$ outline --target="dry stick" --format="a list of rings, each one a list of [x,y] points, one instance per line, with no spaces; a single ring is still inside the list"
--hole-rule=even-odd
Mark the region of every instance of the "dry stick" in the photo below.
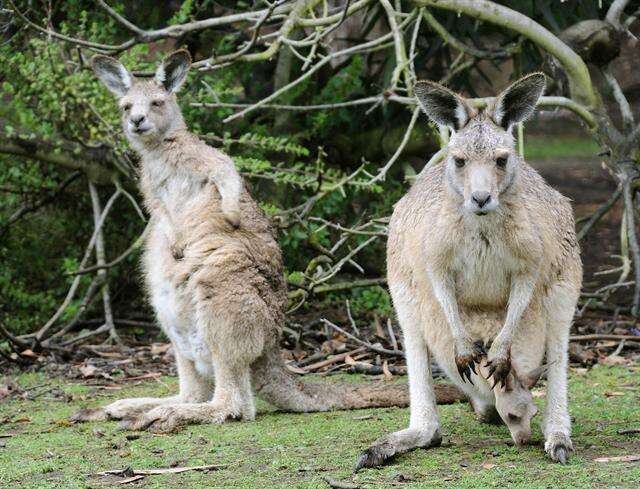
[[[361,347],[354,350],[335,355],[331,357],[321,361],[302,367],[304,370],[311,371],[316,370],[345,360],[347,356],[352,356],[359,353],[366,351],[368,349],[365,347]]]
[[[622,187],[620,185],[608,200],[600,207],[594,213],[580,230],[577,236],[578,241],[584,239],[594,225],[598,223],[603,216],[612,208],[623,193]]]
[[[14,346],[19,348],[23,350],[29,347],[26,343],[12,335],[4,326],[0,320],[0,335],[6,339],[9,343],[12,349],[17,352],[14,347]]]
[[[330,327],[343,334],[357,343],[362,345],[375,352],[380,354],[397,356],[401,357],[405,356],[404,352],[399,350],[390,350],[367,342],[360,339],[331,322],[324,318],[320,320],[324,324]]]
[[[392,76],[390,89],[395,90],[398,84],[401,72],[404,76],[405,85],[407,89],[408,95],[412,96],[411,76],[408,70],[409,63],[407,57],[403,35],[397,23],[396,17],[397,13],[394,9],[389,0],[379,0],[386,13],[389,27],[393,35],[395,58],[395,67]]]
[[[570,342],[580,342],[599,341],[604,340],[619,341],[623,341],[640,342],[640,336],[628,335],[601,334],[600,334],[590,334],[586,335],[578,335],[570,336]]]
[[[635,210],[633,204],[633,198],[631,188],[631,178],[628,174],[623,181],[623,192],[624,196],[625,210],[627,217],[627,223],[629,244],[633,257],[635,277],[635,289],[631,312],[632,316],[637,317],[638,311],[638,307],[640,303],[640,247],[638,243],[635,224]]]
[[[84,341],[89,338],[95,336],[108,332],[110,332],[111,328],[108,324],[104,324],[98,328],[98,329],[81,334],[74,338],[62,343],[61,347],[67,347],[80,342]]]
[[[388,318],[387,321],[387,327],[388,333],[390,337],[392,345],[394,350],[398,350],[398,345],[396,337],[393,328],[392,323],[390,318]]]
[[[47,340],[43,342],[43,346],[48,346],[49,342],[54,339],[61,337],[78,325],[82,316],[92,302],[95,297],[99,287],[102,283],[103,278],[96,275],[93,279],[89,286],[81,304],[74,316],[69,322],[69,323],[60,330],[54,334]]]
[[[142,234],[137,238],[135,242],[120,255],[112,261],[108,263],[100,265],[96,265],[89,267],[73,272],[66,273],[68,275],[81,275],[90,273],[98,270],[111,268],[117,265],[127,258],[131,253],[140,248],[146,237],[150,229],[150,225],[147,225],[144,230]]]
[[[416,106],[413,111],[412,117],[406,130],[402,140],[395,152],[389,160],[380,170],[377,175],[368,181],[369,185],[381,180],[384,181],[387,173],[390,168],[400,156],[408,142],[420,112],[420,108]]]
[[[358,328],[354,319],[351,312],[350,304],[349,300],[345,300],[346,304],[347,315],[351,325],[356,334],[359,335],[360,333],[359,328]]]
[[[74,280],[63,302],[56,312],[39,331],[35,335],[36,342],[41,342],[49,330],[59,319],[71,302],[80,284],[81,276],[77,276]],[[80,264],[80,268],[84,268],[89,260],[97,238],[98,233],[104,224],[106,218],[114,203],[119,196],[121,192],[117,189],[107,202],[104,208],[99,220],[96,224],[95,228]]]
[[[634,116],[630,105],[617,80],[608,67],[605,67],[602,71],[603,75],[610,87],[613,95],[619,107],[623,122],[624,128],[628,130],[634,126]]]
[[[103,303],[103,307],[105,318],[105,323],[109,328],[109,334],[111,339],[118,344],[122,343],[117,333],[113,319],[113,314],[111,304],[111,299],[109,286],[106,269],[100,268],[97,272],[97,277],[99,277],[103,283],[101,288]],[[102,227],[99,227],[97,235],[95,248],[96,258],[97,266],[104,267],[106,260],[104,233]],[[93,183],[89,180],[89,187],[93,210],[94,220],[94,224],[97,228],[100,221],[101,213],[101,205],[99,195],[97,189]]]

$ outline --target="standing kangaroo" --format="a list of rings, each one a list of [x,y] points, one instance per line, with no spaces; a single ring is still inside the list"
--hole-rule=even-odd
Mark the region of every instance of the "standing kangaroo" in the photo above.
[[[421,107],[434,122],[453,130],[444,163],[425,170],[395,208],[390,224],[387,255],[388,283],[404,336],[410,387],[410,428],[384,436],[360,456],[355,468],[377,465],[401,452],[438,445],[441,439],[430,370],[430,351],[450,378],[466,393],[481,420],[489,421],[498,413],[519,445],[527,442],[531,435],[530,421],[537,411],[529,391],[542,373],[541,362],[546,351],[548,365],[548,381],[544,422],[545,449],[553,461],[565,463],[572,448],[567,400],[567,354],[569,330],[581,286],[582,271],[570,201],[545,183],[541,176],[518,156],[511,132],[513,125],[530,117],[545,86],[544,74],[534,73],[508,86],[485,110],[478,110],[447,88],[428,81],[417,82],[414,90]],[[491,344],[486,354],[483,345]]]
[[[91,60],[97,76],[120,100],[124,132],[132,146],[141,156],[140,183],[146,206],[151,216],[143,263],[147,288],[160,325],[172,342],[176,356],[180,393],[175,397],[124,399],[99,409],[85,409],[73,416],[75,420],[123,419],[123,426],[133,429],[151,428],[169,432],[183,424],[220,423],[230,419],[252,420],[255,416],[253,389],[267,401],[284,410],[304,412],[384,406],[406,405],[408,400],[402,386],[343,386],[303,383],[287,371],[280,356],[279,341],[287,298],[281,254],[269,221],[247,192],[232,160],[221,152],[205,144],[187,130],[175,94],[185,80],[192,61],[187,51],[181,50],[166,57],[152,80],[135,80],[123,65],[115,59],[98,55]],[[450,386],[443,386],[439,400],[450,403],[462,396]]]

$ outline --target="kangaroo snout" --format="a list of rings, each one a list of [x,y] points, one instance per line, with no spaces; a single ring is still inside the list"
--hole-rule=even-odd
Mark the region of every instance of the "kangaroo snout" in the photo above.
[[[131,116],[130,120],[135,126],[139,126],[142,122],[144,122],[146,118],[145,115],[141,114],[136,115],[132,116]]]
[[[498,201],[497,197],[492,196],[491,192],[484,190],[479,191],[473,191],[468,199],[465,208],[479,216],[483,216],[495,210],[498,205]]]
[[[521,446],[526,445],[530,442],[532,433],[531,434],[531,430],[523,430],[515,433],[512,433],[512,437],[514,442],[517,446]]]
[[[482,209],[485,205],[491,201],[491,196],[489,192],[485,191],[477,191],[472,193],[472,199],[478,207],[478,208]]]

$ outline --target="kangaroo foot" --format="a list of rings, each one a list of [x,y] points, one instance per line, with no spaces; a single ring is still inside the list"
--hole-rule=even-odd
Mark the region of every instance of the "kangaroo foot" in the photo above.
[[[377,467],[390,460],[397,455],[418,448],[426,448],[439,446],[442,440],[438,426],[425,429],[413,429],[411,428],[388,434],[377,440],[373,445],[362,452],[358,458],[353,471],[357,472],[363,468]]]
[[[97,408],[88,408],[82,409],[71,416],[70,420],[74,422],[95,421],[101,421],[113,419],[121,419],[138,415],[165,403],[173,403],[178,402],[178,397],[171,398],[135,398],[118,400],[106,406]]]
[[[561,432],[552,432],[547,438],[545,442],[545,452],[548,454],[552,461],[562,464],[566,464],[569,458],[570,454],[574,451],[571,439],[568,434]]]
[[[181,427],[192,424],[221,424],[229,420],[239,419],[242,417],[239,411],[208,403],[200,403],[198,404],[176,404],[158,407],[138,416],[125,418],[121,421],[120,426],[123,429],[136,430],[148,430],[156,432],[172,432],[177,430]]]
[[[476,363],[479,365],[482,358],[486,353],[484,349],[482,341],[472,342],[468,340],[464,340],[460,342],[456,342],[455,349],[455,361],[458,372],[464,383],[466,377],[470,383],[472,382],[471,373],[478,374],[476,367]]]

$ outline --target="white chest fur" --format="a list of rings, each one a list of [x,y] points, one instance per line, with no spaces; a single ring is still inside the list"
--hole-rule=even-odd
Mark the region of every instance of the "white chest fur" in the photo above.
[[[509,294],[512,271],[518,267],[513,255],[502,239],[483,230],[476,230],[465,234],[463,238],[455,249],[451,268],[456,287],[456,295],[460,305],[477,306],[487,305],[501,307],[507,303]]]
[[[147,250],[149,257],[146,261],[147,273],[151,295],[151,300],[161,326],[181,355],[194,362],[196,368],[200,374],[209,377],[213,376],[212,354],[202,331],[195,317],[195,312],[187,293],[177,290],[164,260],[158,258],[166,255],[165,245],[161,239],[151,241],[151,246]]]

